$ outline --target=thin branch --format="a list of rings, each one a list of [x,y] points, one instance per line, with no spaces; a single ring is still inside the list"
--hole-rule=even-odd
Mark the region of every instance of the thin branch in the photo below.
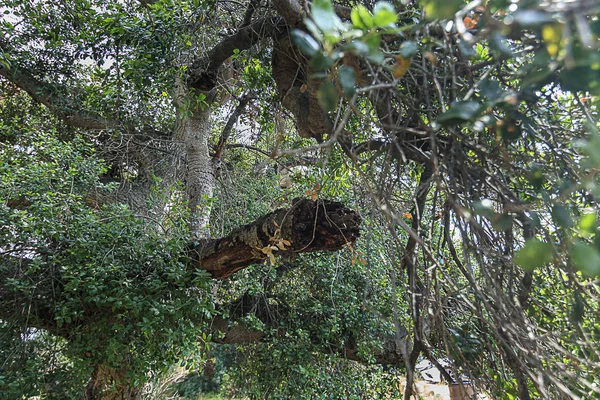
[[[271,152],[266,151],[255,146],[248,145],[244,144],[228,144],[224,147],[228,148],[242,148],[254,151],[262,154],[270,158],[272,157],[272,156]]]
[[[253,97],[249,94],[245,94],[239,101],[239,103],[233,112],[230,116],[222,132],[219,140],[214,158],[221,159],[223,152],[226,147],[227,141],[236,122],[240,116],[244,111],[247,105]]]
[[[249,3],[247,8],[244,14],[244,16],[241,26],[240,24],[240,28],[250,25],[252,20],[253,15],[256,10],[260,4],[260,0],[251,0]]]

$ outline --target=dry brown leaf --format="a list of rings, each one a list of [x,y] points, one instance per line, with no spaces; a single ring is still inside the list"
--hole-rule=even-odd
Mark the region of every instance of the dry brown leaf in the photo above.
[[[432,65],[437,66],[438,61],[437,56],[433,53],[429,51],[428,51],[424,53],[424,56]]]
[[[405,75],[409,69],[412,59],[410,58],[406,59],[399,55],[398,55],[394,64],[393,70],[393,74],[394,78],[399,78]]]

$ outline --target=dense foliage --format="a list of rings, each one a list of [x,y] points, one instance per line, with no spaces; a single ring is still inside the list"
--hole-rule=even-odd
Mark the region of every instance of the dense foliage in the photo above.
[[[253,398],[396,398],[413,394],[414,367],[419,358],[451,360],[450,374],[470,377],[478,390],[497,398],[588,398],[600,395],[600,240],[598,219],[600,144],[598,113],[600,89],[600,9],[594,1],[490,1],[434,0],[354,3],[319,0],[307,4],[284,0],[240,2],[183,0],[133,1],[81,0],[70,2],[0,0],[0,67],[0,398],[139,398],[212,391]],[[269,246],[254,248],[267,262],[246,268],[223,280],[211,280],[190,252],[276,209],[292,207],[296,198],[336,199],[361,215],[362,237],[339,251],[290,255],[288,239],[272,236]]]

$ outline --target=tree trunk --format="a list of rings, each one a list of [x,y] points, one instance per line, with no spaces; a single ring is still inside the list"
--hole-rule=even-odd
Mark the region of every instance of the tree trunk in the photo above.
[[[208,142],[211,132],[211,110],[209,104],[213,99],[215,94],[211,92],[204,93],[203,104],[196,104],[195,91],[188,88],[183,82],[179,82],[175,87],[173,95],[176,106],[178,125],[176,129],[178,137],[183,144],[186,158],[185,171],[185,184],[186,198],[190,212],[190,231],[194,240],[206,238],[210,236],[208,225],[210,219],[211,203],[215,183],[213,165],[209,152]]]
[[[204,110],[198,111],[186,121],[183,141],[185,146],[187,167],[186,176],[186,189],[188,205],[190,212],[190,228],[193,238],[198,239],[209,237],[210,203],[213,197],[214,181],[214,173],[209,153],[208,140],[211,130],[210,110],[207,105]]]
[[[127,369],[123,368],[118,370],[102,365],[97,365],[94,370],[86,388],[85,397],[86,400],[137,400],[142,398],[141,393],[141,388],[135,388],[127,377]]]

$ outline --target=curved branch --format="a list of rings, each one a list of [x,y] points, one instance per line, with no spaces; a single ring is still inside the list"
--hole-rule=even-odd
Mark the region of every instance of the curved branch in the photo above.
[[[234,54],[234,50],[245,50],[250,48],[262,40],[268,38],[276,32],[285,30],[285,24],[282,18],[274,17],[262,18],[251,24],[241,28],[233,35],[226,37],[209,51],[207,55],[195,60],[192,64],[189,72],[188,83],[190,87],[203,91],[210,91],[217,85],[217,73],[222,64]]]
[[[76,111],[67,103],[63,99],[59,99],[49,85],[43,82],[38,80],[26,71],[9,65],[8,63],[0,63],[0,74],[12,83],[29,94],[35,101],[44,105],[54,114],[68,125],[79,128],[94,129],[102,130],[114,128],[118,126],[117,122],[113,120],[107,119],[96,114],[82,114]]]
[[[260,0],[251,0],[248,5],[246,11],[245,11],[242,23],[239,27],[244,27],[250,25],[255,11],[260,5]]]

